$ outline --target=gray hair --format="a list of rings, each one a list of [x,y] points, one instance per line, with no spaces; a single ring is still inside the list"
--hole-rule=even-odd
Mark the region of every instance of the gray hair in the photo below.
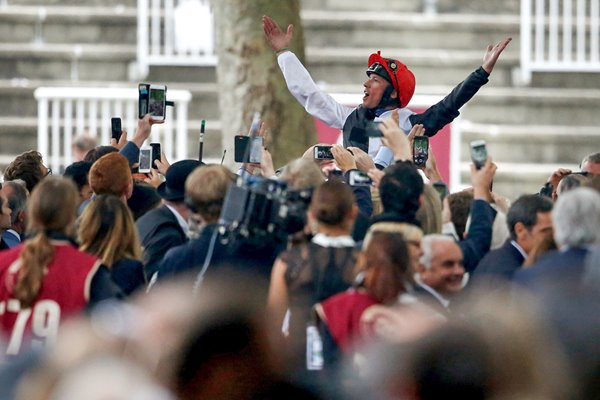
[[[596,163],[600,163],[600,152],[596,152],[588,155],[583,158],[580,164],[580,168],[582,168],[586,162]]]
[[[448,242],[457,243],[451,236],[440,234],[428,234],[430,235],[425,235],[421,241],[421,248],[424,254],[420,257],[419,261],[426,269],[430,269],[432,265],[432,260],[434,257],[433,248],[433,244],[437,242]]]
[[[580,187],[570,191],[560,196],[556,202],[552,213],[554,228],[554,236],[555,240],[559,246],[580,246],[588,244],[600,243],[600,194],[592,189],[584,187]]]

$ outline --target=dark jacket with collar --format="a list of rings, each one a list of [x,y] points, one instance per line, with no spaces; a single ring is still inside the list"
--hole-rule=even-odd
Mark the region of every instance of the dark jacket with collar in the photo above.
[[[181,245],[187,241],[187,236],[172,211],[165,205],[162,206],[147,213],[137,220],[136,224],[144,252],[143,251],[146,277],[149,280],[156,271],[164,256],[170,248]]]
[[[510,238],[505,241],[502,247],[487,253],[477,266],[474,272],[473,279],[474,286],[484,286],[490,289],[496,288],[504,282],[510,281],[515,273],[520,269],[525,259],[519,250],[511,243]]]
[[[589,252],[587,248],[581,247],[573,247],[566,250],[554,250],[545,254],[535,263],[531,267],[517,271],[514,275],[513,281],[522,286],[536,291],[539,289],[546,289],[550,287],[565,287],[568,285],[579,285],[582,281],[585,269],[585,263],[586,257]]]

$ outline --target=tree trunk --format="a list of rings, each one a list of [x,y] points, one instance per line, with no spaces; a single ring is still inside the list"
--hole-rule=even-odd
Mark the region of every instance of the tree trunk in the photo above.
[[[219,60],[217,67],[217,77],[222,127],[223,148],[227,150],[229,165],[233,164],[233,147],[235,134],[247,134],[254,112],[260,112],[268,127],[267,145],[273,156],[276,168],[295,158],[300,157],[307,148],[316,142],[315,127],[312,119],[291,95],[288,91],[274,53],[265,40],[261,21],[262,15],[270,15],[284,29],[291,23],[295,28],[292,49],[300,59],[304,60],[304,39],[300,16],[300,7],[299,0],[213,0],[216,32],[216,47]]]

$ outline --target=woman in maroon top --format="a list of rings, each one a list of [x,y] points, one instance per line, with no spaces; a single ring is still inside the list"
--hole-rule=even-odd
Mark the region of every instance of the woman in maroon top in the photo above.
[[[28,230],[30,238],[17,247],[0,253],[0,332],[6,344],[5,353],[10,356],[17,355],[29,347],[39,347],[55,342],[59,326],[67,317],[80,313],[88,304],[107,298],[117,296],[120,292],[110,281],[108,273],[97,258],[79,251],[71,238],[74,233],[77,207],[79,196],[74,184],[70,180],[60,177],[47,177],[34,188],[28,203]]]

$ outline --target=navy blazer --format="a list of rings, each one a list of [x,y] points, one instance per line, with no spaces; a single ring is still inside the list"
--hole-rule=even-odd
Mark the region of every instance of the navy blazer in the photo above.
[[[545,254],[535,263],[531,267],[517,271],[514,275],[513,281],[525,287],[535,291],[539,289],[547,289],[549,284],[553,286],[580,285],[585,269],[585,263],[588,250],[582,247],[574,247],[563,251],[555,250],[549,252]]]
[[[136,224],[140,238],[144,251],[144,261],[146,276],[148,281],[156,271],[164,256],[170,248],[183,244],[187,241],[187,237],[174,214],[166,205],[160,207],[150,211],[138,219]]]
[[[490,289],[496,288],[500,284],[511,280],[515,272],[520,269],[525,259],[519,250],[513,246],[510,238],[505,241],[503,246],[487,253],[477,266],[473,275],[473,285],[478,286],[484,286]]]

